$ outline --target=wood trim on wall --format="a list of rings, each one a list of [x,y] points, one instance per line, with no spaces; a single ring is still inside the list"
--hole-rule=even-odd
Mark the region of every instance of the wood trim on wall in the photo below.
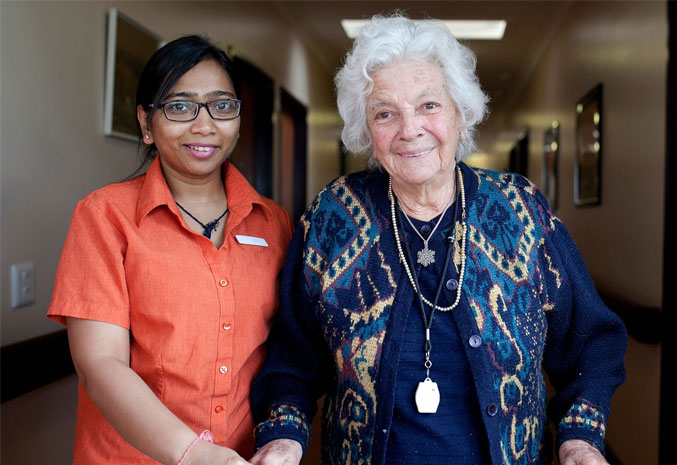
[[[50,383],[75,372],[68,344],[67,332],[65,329],[54,333],[2,347],[0,352],[1,362],[1,402],[5,402],[33,390]]]

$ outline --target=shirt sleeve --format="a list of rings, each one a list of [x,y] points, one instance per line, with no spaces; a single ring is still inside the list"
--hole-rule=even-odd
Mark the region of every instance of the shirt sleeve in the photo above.
[[[285,266],[282,271],[280,310],[268,341],[269,353],[263,368],[252,388],[252,405],[256,427],[255,432],[257,449],[274,439],[295,439],[302,445],[304,452],[310,436],[311,422],[317,410],[317,401],[326,391],[332,376],[333,362],[329,354],[313,298],[309,294],[305,273],[305,234],[302,220],[292,238]]]
[[[67,317],[72,317],[106,322],[130,328],[130,311],[124,263],[127,242],[111,208],[104,203],[98,202],[91,195],[77,204],[73,215],[57,271],[52,299],[47,315],[51,319],[65,326]]]
[[[581,439],[591,443],[603,452],[606,426],[609,418],[609,408],[612,395],[625,378],[623,359],[627,342],[625,328],[620,318],[606,307],[597,293],[580,254],[564,225],[548,211],[546,221],[550,224],[543,249],[542,265],[547,291],[547,305],[548,332],[543,364],[556,393],[549,403],[549,415],[557,429],[556,448],[568,439]],[[547,211],[546,199],[541,199],[542,211]]]

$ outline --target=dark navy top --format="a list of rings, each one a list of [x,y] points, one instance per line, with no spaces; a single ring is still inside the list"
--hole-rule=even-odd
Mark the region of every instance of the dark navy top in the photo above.
[[[459,162],[464,178],[467,209],[467,259],[460,305],[452,311],[437,315],[438,321],[454,320],[464,354],[473,373],[472,382],[494,464],[522,465],[551,463],[544,371],[557,390],[549,405],[559,444],[568,439],[585,439],[603,450],[611,394],[624,378],[623,358],[626,339],[622,321],[604,306],[565,227],[549,208],[541,192],[521,176],[475,169]],[[395,386],[399,392],[412,392],[415,384],[401,389],[397,371],[405,331],[409,334],[408,322],[415,323],[414,292],[400,264],[392,227],[387,174],[378,170],[342,176],[320,192],[302,218],[291,241],[280,285],[280,307],[270,338],[268,357],[252,389],[252,410],[255,417],[257,448],[274,439],[287,438],[306,446],[319,397],[326,393],[322,418],[322,463],[347,465],[359,462],[382,465],[402,451],[393,449],[386,458],[395,407]],[[443,406],[452,403],[438,356],[439,336],[433,333],[433,378],[441,384]],[[416,358],[414,383],[426,374],[420,371],[423,358]],[[438,438],[430,437],[425,449],[441,448]]]
[[[467,465],[481,465],[490,463],[486,433],[481,420],[479,406],[469,365],[464,355],[456,324],[448,312],[435,311],[431,328],[431,379],[438,384],[441,398],[437,413],[418,413],[414,398],[418,383],[425,379],[424,356],[425,330],[418,297],[415,296],[411,304],[404,333],[395,385],[395,402],[385,464],[391,465],[442,464]],[[441,223],[429,241],[428,247],[435,251],[435,263],[425,267],[417,263],[417,252],[423,248],[423,241],[413,230],[402,214],[405,232],[420,285],[424,296],[433,303],[440,280],[447,252],[447,241],[454,215],[454,205],[447,210]],[[448,307],[455,301],[458,284],[458,276],[452,255],[437,306]],[[428,237],[438,220],[439,216],[428,222],[411,219],[423,237]],[[425,305],[426,316],[430,318],[431,308]]]

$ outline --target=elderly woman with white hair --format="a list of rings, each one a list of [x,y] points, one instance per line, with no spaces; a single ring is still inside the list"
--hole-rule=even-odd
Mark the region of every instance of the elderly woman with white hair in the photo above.
[[[601,302],[573,241],[540,192],[524,177],[471,168],[460,161],[473,151],[475,126],[485,117],[487,100],[475,74],[475,56],[444,28],[429,20],[416,24],[399,15],[374,18],[361,32],[336,79],[339,112],[344,120],[343,141],[351,152],[370,151],[370,170],[338,178],[320,192],[305,213],[292,240],[282,278],[280,311],[270,339],[270,353],[252,391],[258,452],[250,461],[255,464],[298,463],[307,443],[317,400],[324,394],[322,445],[323,464],[550,464],[553,449],[547,421],[553,421],[557,432],[555,448],[563,465],[603,464],[604,439],[611,395],[624,379],[625,330],[620,320]],[[546,411],[545,370],[556,393]]]

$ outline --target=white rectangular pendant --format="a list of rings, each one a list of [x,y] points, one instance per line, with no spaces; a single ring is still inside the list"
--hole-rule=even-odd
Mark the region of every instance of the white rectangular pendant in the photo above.
[[[430,378],[426,378],[423,382],[419,382],[415,395],[415,401],[419,413],[436,413],[440,402],[440,394],[437,383],[432,381]]]

